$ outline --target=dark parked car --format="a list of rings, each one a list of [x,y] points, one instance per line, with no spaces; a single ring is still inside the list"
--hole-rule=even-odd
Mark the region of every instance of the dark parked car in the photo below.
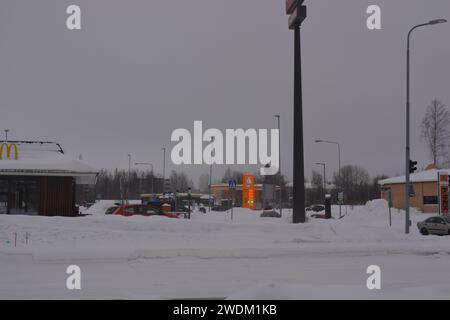
[[[446,217],[436,216],[435,217],[431,217],[421,222],[417,223],[417,226],[422,235],[434,234],[437,235],[450,235],[450,217]]]
[[[309,207],[308,208],[307,206],[306,211],[309,211],[320,212],[325,210],[325,207],[322,205],[314,205]]]
[[[277,218],[281,218],[281,217],[280,213],[274,210],[265,210],[261,213],[260,217],[266,218],[264,217]]]

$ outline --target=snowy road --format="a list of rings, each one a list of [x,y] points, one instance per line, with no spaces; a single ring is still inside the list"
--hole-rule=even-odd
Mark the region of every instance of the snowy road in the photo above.
[[[231,221],[225,212],[212,215],[194,215],[192,221],[157,218],[92,216],[82,218],[0,217],[0,298],[51,299],[128,299],[222,297],[242,299],[249,298],[358,298],[387,299],[403,298],[450,299],[450,237],[421,236],[415,229],[408,237],[402,233],[403,221],[401,212],[394,216],[394,225],[390,229],[386,224],[384,203],[377,202],[350,211],[348,216],[341,220],[314,220],[305,225],[291,225],[288,216],[283,219],[260,219],[258,215],[242,209],[235,211],[235,221]],[[82,290],[66,290],[66,267],[73,264],[80,266],[82,273]],[[370,265],[381,266],[382,290],[368,290],[366,286],[366,268]],[[19,235],[18,246],[14,248],[10,236],[16,231]],[[29,245],[25,244],[23,236],[27,231],[30,235]],[[425,216],[415,213],[412,219],[421,220]]]

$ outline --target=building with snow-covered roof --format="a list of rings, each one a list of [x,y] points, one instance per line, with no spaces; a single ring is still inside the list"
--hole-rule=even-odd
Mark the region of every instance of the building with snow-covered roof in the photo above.
[[[34,141],[0,141],[0,214],[21,214],[55,216],[72,216],[76,215],[75,206],[75,196],[76,184],[94,184],[98,173],[95,169],[82,161],[72,158],[65,154],[59,143]]]
[[[434,166],[430,165],[426,170],[410,174],[410,179],[412,188],[410,198],[410,206],[418,209],[425,213],[439,213],[439,184],[438,180],[439,174],[450,174],[450,169],[438,169]],[[378,182],[381,186],[381,198],[388,201],[390,192],[392,196],[392,206],[399,209],[405,209],[405,176],[399,176],[381,180]]]

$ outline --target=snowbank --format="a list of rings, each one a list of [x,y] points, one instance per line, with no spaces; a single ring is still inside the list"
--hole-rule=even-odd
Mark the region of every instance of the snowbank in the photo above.
[[[268,283],[254,286],[232,294],[227,297],[228,300],[312,300],[320,299],[325,300],[341,299],[345,300],[349,299],[354,300],[379,300],[392,299],[421,300],[425,299],[430,300],[442,300],[447,298],[450,291],[450,285],[446,285],[424,286],[408,288],[392,288],[377,290],[368,290],[364,284],[358,285],[319,285],[297,284],[275,283]]]
[[[404,235],[404,212],[392,209],[392,227],[389,226],[387,203],[382,200],[373,201],[364,206],[343,207],[344,218],[338,220],[338,207],[332,207],[334,220],[310,219],[304,224],[292,224],[292,212],[284,209],[282,218],[260,218],[260,212],[235,207],[232,221],[230,212],[192,213],[192,220],[137,216],[129,217],[104,215],[104,210],[115,203],[114,199],[95,203],[86,213],[93,215],[73,218],[62,217],[14,216],[0,215],[0,298],[60,298],[74,298],[72,294],[61,290],[61,268],[70,264],[76,264],[88,271],[89,286],[79,296],[85,298],[114,298],[163,297],[172,298],[205,297],[224,297],[240,299],[323,298],[378,298],[377,293],[367,293],[365,287],[367,265],[376,264],[382,266],[386,287],[383,298],[410,297],[450,297],[450,290],[442,280],[447,278],[450,261],[449,237],[421,236],[414,223],[428,216],[414,211],[410,213],[413,223],[410,235]],[[30,280],[27,275],[40,274]],[[17,246],[12,245],[17,234]]]

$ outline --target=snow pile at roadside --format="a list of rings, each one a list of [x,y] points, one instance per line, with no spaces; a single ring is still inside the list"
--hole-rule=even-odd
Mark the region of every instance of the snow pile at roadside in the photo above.
[[[309,218],[306,224],[292,224],[292,210],[283,210],[283,218],[260,218],[260,212],[241,208],[233,209],[233,221],[230,212],[193,213],[191,219],[175,219],[159,216],[146,217],[105,215],[103,210],[116,201],[102,201],[89,209],[92,215],[72,218],[8,215],[0,215],[0,271],[0,297],[108,298],[112,299],[165,297],[170,298],[226,297],[232,299],[256,299],[367,298],[372,299],[409,298],[445,298],[450,296],[450,287],[441,279],[446,279],[450,256],[449,237],[421,236],[413,222],[410,235],[404,234],[404,212],[392,209],[392,226],[389,226],[388,209],[384,201],[373,201],[364,206],[343,207],[344,218],[338,219],[338,207],[332,207],[334,219],[327,220]],[[87,270],[87,284],[79,296],[64,289],[65,265],[76,264]],[[366,268],[373,264],[380,265],[383,271],[381,291],[369,291],[365,286],[367,277]],[[413,211],[411,217],[414,222],[429,216]],[[17,233],[17,248],[12,244]],[[25,240],[28,234],[28,245]]]
[[[76,218],[58,217],[0,216],[0,249],[9,247],[15,232],[22,239],[27,232],[30,237],[29,245],[20,249],[33,250],[39,248],[49,250],[89,252],[101,250],[110,252],[121,251],[133,255],[136,251],[159,250],[209,249],[216,250],[239,250],[244,248],[261,249],[265,248],[292,249],[313,245],[324,245],[325,250],[335,250],[341,244],[352,245],[353,250],[364,250],[375,246],[379,249],[387,242],[411,249],[427,246],[437,250],[444,245],[449,245],[446,237],[423,237],[416,228],[415,221],[422,220],[428,215],[412,212],[411,234],[404,235],[404,212],[392,209],[392,226],[389,226],[388,209],[384,200],[371,201],[366,205],[347,209],[347,215],[340,219],[335,218],[329,220],[309,218],[306,224],[292,224],[292,214],[290,210],[283,210],[283,218],[260,218],[260,212],[239,208],[233,209],[233,221],[230,212],[193,213],[190,219],[173,219],[157,216],[149,217],[135,216],[129,217],[105,215],[104,211],[116,201],[102,199],[85,212],[92,215]],[[334,217],[338,207],[333,207]],[[395,250],[395,246],[391,245],[389,250]]]
[[[403,288],[392,288],[377,290],[368,290],[364,283],[360,285],[312,285],[298,284],[276,283],[268,283],[266,284],[261,284],[233,293],[227,297],[227,300],[275,300],[279,299],[284,300],[314,300],[319,299],[332,300],[336,299],[369,300],[399,299],[418,300],[435,300],[446,299],[450,292],[450,285],[426,286]]]

